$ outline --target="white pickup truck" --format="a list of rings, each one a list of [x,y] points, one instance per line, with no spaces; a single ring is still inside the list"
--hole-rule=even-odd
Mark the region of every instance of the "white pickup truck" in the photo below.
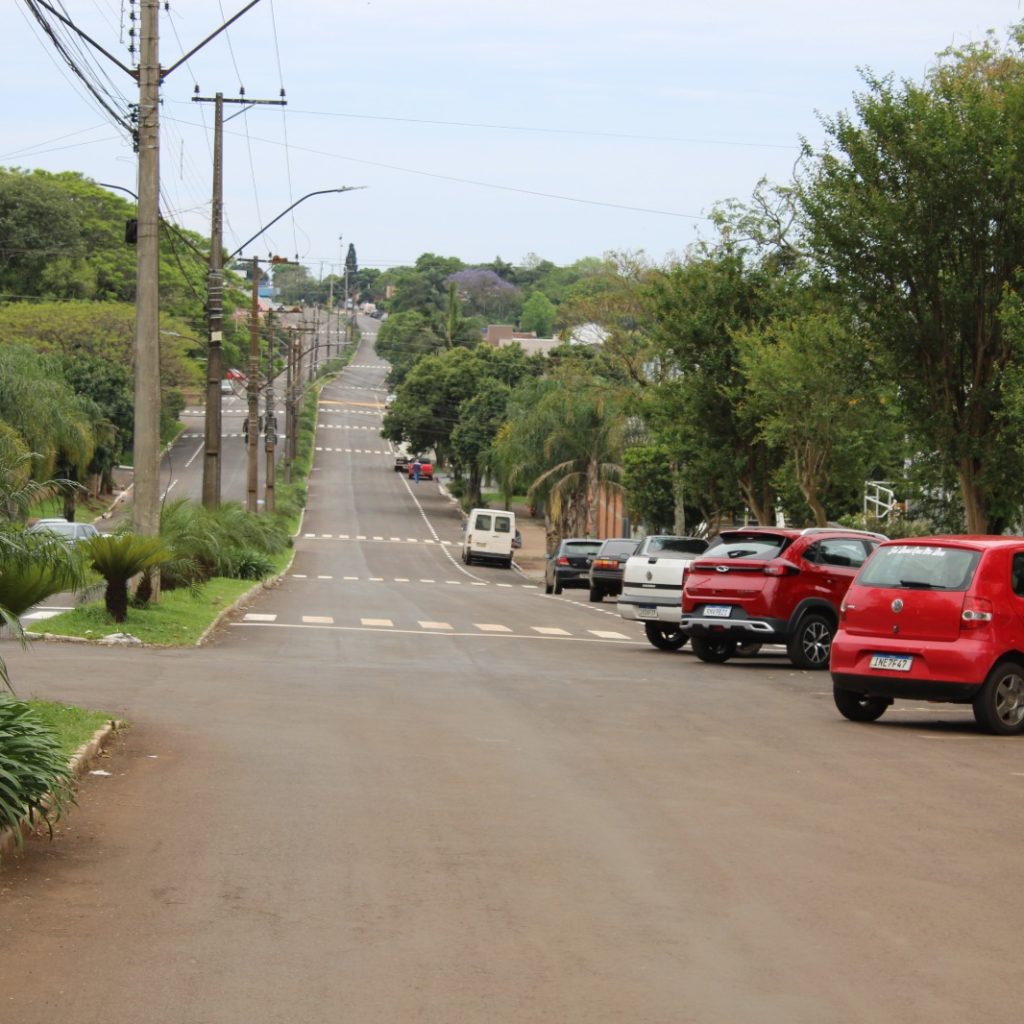
[[[622,591],[618,599],[618,610],[624,619],[644,622],[646,635],[651,644],[662,650],[678,650],[686,643],[687,637],[680,629],[683,580],[685,572],[693,560],[704,552],[709,543],[701,538],[660,535],[651,535],[644,539],[634,555],[627,560],[624,569]]]

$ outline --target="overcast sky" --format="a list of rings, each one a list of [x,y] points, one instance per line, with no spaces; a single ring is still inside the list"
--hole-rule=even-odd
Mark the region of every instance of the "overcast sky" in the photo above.
[[[789,180],[801,137],[821,141],[819,115],[848,109],[861,83],[858,67],[920,81],[939,50],[982,38],[1024,19],[1020,0],[719,0],[615,0],[264,0],[166,80],[162,92],[162,205],[164,216],[209,235],[213,106],[190,102],[194,91],[273,100],[285,88],[288,107],[255,107],[226,124],[225,164],[226,248],[233,249],[302,195],[340,185],[365,186],[364,191],[310,198],[245,252],[296,256],[318,274],[338,265],[342,248],[354,242],[361,265],[408,264],[427,251],[480,263],[498,256],[515,264],[531,252],[561,264],[613,250],[643,250],[657,262],[693,242],[714,202],[749,197],[759,178]],[[0,54],[7,90],[0,165],[80,171],[93,179],[135,189],[135,158],[126,134],[74,78],[21,0],[6,0]],[[246,0],[171,0],[169,13],[161,10],[161,65],[167,67],[245,5]],[[49,0],[106,49],[128,64],[128,14],[139,0]],[[101,72],[119,110],[138,95],[133,80],[100,54],[89,54],[89,69]]]

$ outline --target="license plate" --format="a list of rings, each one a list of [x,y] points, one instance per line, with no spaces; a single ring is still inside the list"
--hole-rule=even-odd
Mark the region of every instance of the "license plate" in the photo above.
[[[909,655],[897,655],[875,654],[870,658],[870,667],[874,669],[879,669],[891,671],[910,672],[913,658]]]
[[[637,614],[639,619],[657,619],[658,615],[658,610],[656,606],[652,605],[637,605]]]
[[[710,605],[704,607],[703,615],[707,617],[723,618],[727,618],[731,616],[732,606],[724,606]]]

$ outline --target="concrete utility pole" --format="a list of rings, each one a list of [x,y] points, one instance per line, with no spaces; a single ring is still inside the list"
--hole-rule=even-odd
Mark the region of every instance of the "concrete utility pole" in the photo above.
[[[249,512],[256,513],[258,505],[258,461],[257,440],[260,432],[259,425],[259,316],[258,293],[260,276],[259,261],[258,257],[252,257],[252,288],[250,326],[250,353],[247,384],[248,414],[246,434],[247,446],[247,508]]]
[[[211,228],[211,249],[209,263],[207,302],[209,337],[207,367],[202,498],[204,506],[211,508],[219,507],[221,490],[221,439],[222,427],[220,383],[224,378],[223,345],[223,143],[224,104],[239,104],[247,108],[253,105],[286,105],[286,100],[255,100],[244,97],[226,99],[219,91],[214,97],[193,96],[193,102],[214,102],[213,190]]]
[[[138,535],[158,536],[160,527],[159,463],[160,439],[159,248],[159,87],[161,79],[158,40],[158,0],[141,0],[138,126],[138,196],[136,319],[134,366],[134,483],[133,528]],[[153,573],[153,600],[159,596],[159,578]]]
[[[267,382],[265,392],[264,443],[265,451],[265,492],[264,511],[271,514],[276,511],[276,500],[275,496],[276,482],[275,461],[277,438],[275,407],[274,376],[274,334],[272,314],[268,312],[267,321],[267,351],[268,358],[267,367]]]

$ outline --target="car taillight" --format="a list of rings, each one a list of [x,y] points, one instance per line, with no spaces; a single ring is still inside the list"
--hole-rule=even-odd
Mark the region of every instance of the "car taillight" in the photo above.
[[[796,574],[800,571],[795,565],[785,562],[779,562],[777,563],[769,563],[763,569],[763,574],[776,577]]]
[[[964,601],[961,617],[963,630],[974,630],[983,628],[992,621],[993,617],[992,605],[990,601],[982,598],[967,596]]]
[[[618,563],[614,560],[602,559],[595,559],[592,564],[594,568],[609,569],[613,569],[618,567]]]
[[[570,564],[569,560],[567,556],[563,555],[564,556],[559,556],[556,560],[556,565],[564,566],[568,566]]]

